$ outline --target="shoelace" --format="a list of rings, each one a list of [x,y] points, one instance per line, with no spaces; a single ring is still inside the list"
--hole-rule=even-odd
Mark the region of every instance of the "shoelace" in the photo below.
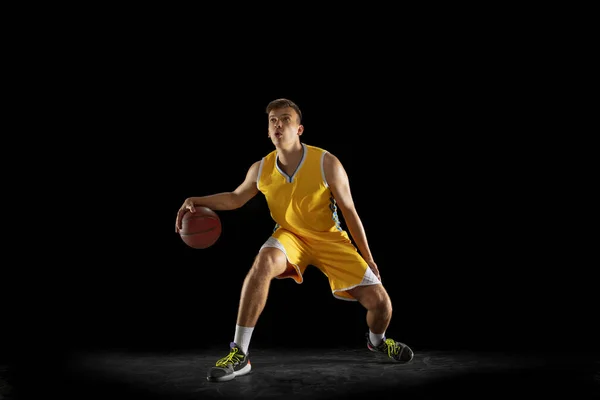
[[[388,356],[392,357],[398,354],[401,348],[396,343],[393,339],[386,339],[385,342],[387,348]]]
[[[240,349],[236,348],[233,348],[229,354],[229,355],[217,361],[216,364],[217,367],[226,367],[228,363],[229,364],[235,364],[233,363],[238,362],[242,361],[243,357],[243,356],[238,353]]]

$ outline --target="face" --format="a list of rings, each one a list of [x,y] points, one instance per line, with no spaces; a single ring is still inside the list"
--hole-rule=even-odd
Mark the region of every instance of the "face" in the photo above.
[[[294,109],[290,107],[275,109],[271,110],[268,117],[269,121],[268,128],[269,136],[276,147],[285,147],[286,144],[292,144],[298,140],[304,129],[303,125],[298,124],[298,116]]]

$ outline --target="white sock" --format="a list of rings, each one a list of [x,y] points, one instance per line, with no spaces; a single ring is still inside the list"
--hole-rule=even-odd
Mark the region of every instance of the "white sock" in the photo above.
[[[234,338],[234,341],[245,354],[248,354],[248,350],[250,342],[254,327],[245,327],[236,325]]]
[[[375,346],[378,346],[383,341],[385,334],[385,333],[380,334],[376,334],[372,332],[369,329],[369,339],[371,343]]]

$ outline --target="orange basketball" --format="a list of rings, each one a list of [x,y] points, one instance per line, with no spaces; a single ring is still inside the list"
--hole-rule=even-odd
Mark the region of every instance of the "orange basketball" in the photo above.
[[[182,239],[188,246],[197,249],[204,249],[210,247],[217,241],[221,234],[222,228],[220,219],[214,211],[206,207],[195,207],[195,212],[186,212],[182,219],[182,226],[179,232]]]

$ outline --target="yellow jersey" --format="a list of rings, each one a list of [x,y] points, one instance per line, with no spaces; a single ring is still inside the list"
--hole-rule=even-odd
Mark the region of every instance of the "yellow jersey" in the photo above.
[[[323,166],[324,157],[327,151],[317,147],[303,144],[303,154],[298,166],[292,176],[287,174],[279,167],[277,149],[262,158],[258,172],[257,187],[264,194],[272,217],[276,224],[275,230],[281,227],[306,240],[319,240],[330,241],[349,240],[348,234],[341,226],[338,216],[336,203],[325,177]]]

